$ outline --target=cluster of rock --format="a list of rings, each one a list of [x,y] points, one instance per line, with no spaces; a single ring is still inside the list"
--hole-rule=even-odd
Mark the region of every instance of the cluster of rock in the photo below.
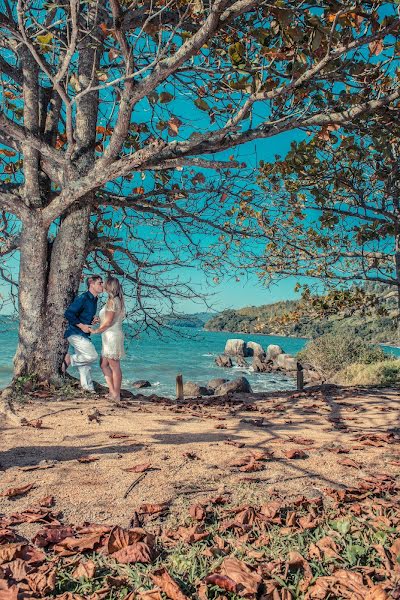
[[[273,372],[280,371],[293,376],[298,369],[303,370],[304,382],[315,382],[321,379],[320,374],[311,369],[309,365],[301,365],[296,358],[287,353],[278,345],[269,345],[265,351],[260,344],[253,342],[246,342],[241,339],[229,339],[226,343],[224,353],[216,357],[215,361],[218,366],[228,368],[233,366],[233,357],[238,367],[248,367],[250,366],[246,360],[247,356],[252,358],[252,367],[254,372]]]
[[[190,381],[185,382],[183,386],[184,397],[194,397],[215,395],[220,396],[230,393],[236,392],[239,393],[251,393],[252,390],[248,380],[244,377],[241,377],[231,381],[224,378],[220,378],[212,379],[205,384],[197,383]]]

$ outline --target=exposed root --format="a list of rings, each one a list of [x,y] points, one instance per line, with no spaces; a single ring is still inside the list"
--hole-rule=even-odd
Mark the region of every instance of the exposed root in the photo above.
[[[4,389],[1,394],[2,408],[0,414],[0,418],[5,421],[11,423],[15,425],[21,425],[22,419],[18,415],[15,409],[13,401],[15,397],[15,391],[12,385]]]

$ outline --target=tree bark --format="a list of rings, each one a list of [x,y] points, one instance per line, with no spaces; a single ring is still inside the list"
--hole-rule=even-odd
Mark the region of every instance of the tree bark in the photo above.
[[[41,377],[46,375],[46,359],[47,353],[46,330],[45,326],[46,320],[46,295],[48,271],[48,246],[47,229],[36,215],[32,215],[24,221],[20,241],[19,295],[19,341],[14,360],[14,379],[28,375]]]
[[[59,373],[63,358],[67,350],[67,343],[63,336],[66,325],[64,317],[64,312],[77,293],[79,287],[81,276],[87,253],[90,211],[90,207],[85,207],[68,215],[62,223],[52,247],[49,277],[48,281],[47,312],[46,317],[47,321],[46,334],[48,349],[48,370],[54,377]]]
[[[397,282],[397,334],[398,342],[400,342],[400,232],[396,224],[395,239],[395,274]]]

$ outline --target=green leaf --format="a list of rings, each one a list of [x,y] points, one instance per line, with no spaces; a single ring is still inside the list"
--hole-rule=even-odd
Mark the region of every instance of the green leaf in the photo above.
[[[243,59],[245,49],[244,46],[241,42],[237,42],[235,43],[230,45],[228,49],[228,51],[231,61],[233,65],[238,65],[242,63],[242,59]]]
[[[48,51],[51,47],[51,40],[53,39],[53,35],[51,33],[47,33],[47,34],[37,36],[37,40],[39,43],[41,50],[44,52]]]
[[[200,109],[201,110],[209,112],[210,108],[206,101],[200,98],[197,98],[194,103],[195,103],[196,107]]]
[[[351,526],[351,522],[349,520],[341,519],[343,520],[338,520],[330,522],[330,523],[331,528],[337,531],[343,535],[347,534],[349,531]]]

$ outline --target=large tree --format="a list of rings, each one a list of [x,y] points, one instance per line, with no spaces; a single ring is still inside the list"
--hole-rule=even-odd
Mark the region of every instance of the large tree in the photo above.
[[[96,262],[130,278],[136,289],[138,307],[145,310],[142,293],[163,294],[170,284],[162,275],[175,266],[183,265],[202,256],[200,232],[220,230],[218,241],[228,250],[233,231],[225,216],[246,200],[248,190],[239,191],[237,198],[224,190],[224,181],[233,181],[243,168],[228,151],[244,143],[302,128],[312,132],[356,121],[382,107],[396,104],[400,94],[394,68],[396,35],[400,29],[396,3],[368,2],[249,0],[108,0],[4,0],[0,11],[1,85],[0,141],[4,175],[0,195],[0,206],[3,210],[2,254],[19,249],[19,343],[15,358],[15,376],[30,374],[48,377],[58,372],[64,348],[62,337],[64,309],[77,290],[84,265]],[[220,261],[213,238],[207,266],[213,268]],[[206,178],[202,169],[219,169],[219,178]],[[185,244],[173,242],[177,230]]]
[[[364,287],[367,281],[392,288],[397,300],[399,320],[400,316],[400,147],[399,109],[375,114],[365,123],[356,125],[339,132],[333,127],[328,127],[310,141],[305,140],[295,144],[283,159],[262,166],[260,181],[263,190],[274,197],[258,215],[259,223],[267,241],[265,258],[261,276],[267,281],[289,276],[311,277],[323,282],[325,287],[341,285],[346,287],[341,294],[331,293],[319,303],[331,310],[338,310],[340,302],[349,305],[365,305],[370,298],[370,286]],[[311,309],[312,302],[307,291],[306,302]],[[357,283],[362,289],[354,288]]]

